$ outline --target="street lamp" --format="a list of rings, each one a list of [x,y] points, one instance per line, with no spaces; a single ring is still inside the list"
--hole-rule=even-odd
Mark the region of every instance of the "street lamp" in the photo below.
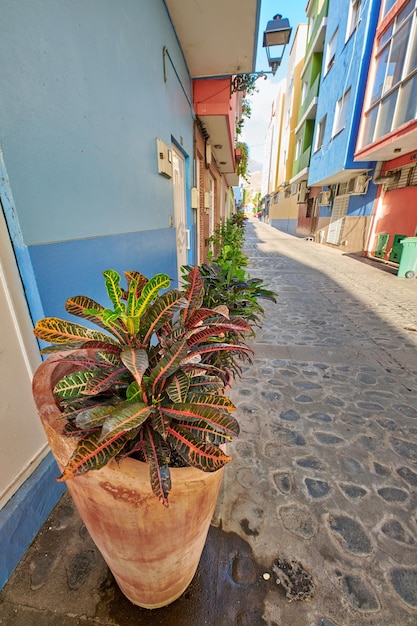
[[[286,46],[289,42],[292,30],[288,19],[276,14],[272,20],[268,21],[266,29],[263,34],[263,45],[266,49],[269,67],[271,71],[263,71],[251,73],[239,74],[235,75],[232,80],[231,89],[231,94],[237,91],[248,92],[255,90],[255,83],[258,78],[262,77],[266,79],[268,74],[275,75],[277,70],[281,63]],[[271,56],[271,48],[278,49],[273,52]]]
[[[282,18],[282,15],[277,14],[268,23],[263,35],[263,45],[266,49],[269,67],[270,67],[274,76],[282,60],[286,46],[289,42],[292,30],[292,29],[287,18]],[[271,51],[271,48],[277,48],[277,50]]]

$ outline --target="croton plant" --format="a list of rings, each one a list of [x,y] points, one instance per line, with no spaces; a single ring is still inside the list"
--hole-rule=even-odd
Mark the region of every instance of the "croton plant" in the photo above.
[[[246,321],[238,317],[229,318],[226,307],[202,308],[203,286],[198,267],[190,270],[185,290],[170,289],[170,278],[162,273],[148,279],[137,271],[125,272],[126,288],[121,287],[121,278],[115,270],[103,271],[107,292],[112,308],[106,308],[86,296],[70,297],[65,304],[67,312],[83,318],[106,332],[54,317],[44,318],[37,323],[34,331],[37,338],[53,345],[43,349],[43,353],[60,353],[49,357],[69,360],[74,366],[74,372],[65,376],[55,385],[54,392],[66,423],[64,435],[78,437],[77,447],[59,479],[63,481],[92,470],[98,470],[112,459],[119,461],[128,455],[149,463],[151,485],[156,496],[167,506],[171,486],[170,467],[180,464],[193,466],[207,472],[216,471],[230,460],[219,446],[240,433],[238,423],[232,414],[236,407],[224,393],[228,370],[222,366],[221,353],[231,356],[250,359],[250,351],[243,341],[250,329]],[[76,351],[88,348],[88,355]]]

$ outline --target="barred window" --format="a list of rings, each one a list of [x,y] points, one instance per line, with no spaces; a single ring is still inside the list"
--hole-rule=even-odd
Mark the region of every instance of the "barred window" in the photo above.
[[[386,172],[384,176],[389,176],[393,178],[392,182],[385,184],[384,188],[386,192],[410,186],[417,186],[417,165],[406,167],[397,170],[391,170]]]

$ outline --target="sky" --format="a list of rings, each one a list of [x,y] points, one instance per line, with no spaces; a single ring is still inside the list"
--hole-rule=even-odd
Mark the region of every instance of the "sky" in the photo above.
[[[263,31],[265,30],[268,21],[272,19],[279,12],[283,18],[288,18],[292,29],[291,40],[285,51],[282,63],[275,76],[269,75],[266,80],[262,77],[257,80],[256,85],[258,92],[249,97],[252,113],[249,119],[245,118],[245,122],[241,138],[248,144],[250,160],[262,163],[264,154],[264,146],[271,113],[272,103],[277,93],[277,84],[286,77],[289,52],[295,35],[297,24],[307,22],[305,11],[307,0],[291,0],[291,2],[281,0],[281,4],[271,0],[262,0],[259,27],[259,38],[256,67],[256,71],[268,70],[266,51],[262,46]]]

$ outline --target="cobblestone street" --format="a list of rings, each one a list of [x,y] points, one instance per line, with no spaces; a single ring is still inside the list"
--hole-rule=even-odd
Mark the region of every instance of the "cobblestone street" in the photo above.
[[[121,594],[65,495],[0,596],[0,623],[9,626],[70,625],[259,626],[409,626],[417,624],[417,281],[397,278],[392,268],[281,232],[255,219],[246,225],[245,253],[249,256],[251,277],[260,277],[279,294],[277,304],[265,303],[266,319],[252,344],[255,353],[252,366],[245,366],[242,379],[235,382],[231,394],[241,426],[241,435],[228,450],[235,457],[226,469],[221,495],[199,569],[189,590],[174,605],[151,612],[132,606]]]
[[[277,305],[267,304],[265,324],[255,340],[255,366],[233,390],[232,396],[242,416],[242,437],[235,443],[236,460],[229,469],[222,512],[223,528],[241,533],[243,528],[257,558],[273,567],[274,555],[299,562],[311,575],[315,594],[309,602],[280,602],[272,583],[266,602],[267,623],[321,626],[367,624],[401,625],[417,623],[417,520],[416,516],[417,454],[417,282],[401,279],[370,262],[341,255],[339,251],[286,235],[258,221],[248,225],[246,249],[251,261],[250,273],[263,278],[279,294]],[[293,592],[290,584],[287,591],[290,599]]]

